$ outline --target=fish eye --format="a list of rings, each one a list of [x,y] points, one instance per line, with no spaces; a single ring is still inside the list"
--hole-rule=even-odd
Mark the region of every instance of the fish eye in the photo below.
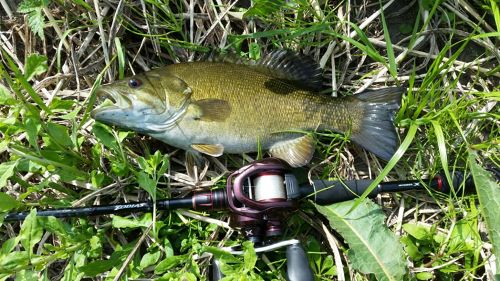
[[[142,81],[138,79],[130,79],[128,82],[129,87],[133,88],[137,88],[141,86],[142,85]]]

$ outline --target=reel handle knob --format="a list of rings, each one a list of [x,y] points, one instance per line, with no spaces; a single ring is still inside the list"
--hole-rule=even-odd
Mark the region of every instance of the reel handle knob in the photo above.
[[[210,268],[211,274],[211,281],[218,281],[225,277],[221,270],[221,265],[219,261],[215,258],[212,261]]]
[[[307,255],[301,244],[297,243],[288,246],[286,251],[287,261],[287,281],[313,281],[314,277],[313,273],[309,265],[309,261],[308,260]]]

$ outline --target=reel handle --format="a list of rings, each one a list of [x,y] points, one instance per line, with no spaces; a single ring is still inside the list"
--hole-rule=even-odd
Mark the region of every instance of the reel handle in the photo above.
[[[310,267],[306,252],[301,245],[299,240],[295,239],[291,239],[289,240],[281,241],[273,244],[255,247],[255,252],[260,253],[271,252],[283,247],[287,247],[286,253],[287,261],[287,272],[286,281],[314,281],[314,276],[311,268]],[[215,257],[212,261],[210,270],[211,272],[211,281],[217,281],[225,277],[220,268],[221,266],[219,261]],[[232,247],[226,247],[222,249],[234,255],[242,255],[245,253]]]

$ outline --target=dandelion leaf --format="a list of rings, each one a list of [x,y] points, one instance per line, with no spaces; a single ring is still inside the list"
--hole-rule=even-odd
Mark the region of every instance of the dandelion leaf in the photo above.
[[[468,161],[470,166],[481,208],[488,230],[490,241],[493,246],[493,253],[496,258],[496,265],[497,271],[496,280],[500,280],[500,201],[500,187],[490,173],[483,168],[476,162],[477,154],[473,151],[469,152],[469,157]]]
[[[361,272],[367,274],[373,274],[380,281],[386,280],[393,281],[403,280],[406,274],[406,270],[404,254],[402,246],[397,238],[386,226],[384,222],[385,217],[379,206],[369,200],[365,200],[350,212],[349,211],[353,207],[354,201],[348,201],[326,206],[316,205],[317,210],[329,220],[330,226],[338,232],[349,246],[348,254],[352,267]]]

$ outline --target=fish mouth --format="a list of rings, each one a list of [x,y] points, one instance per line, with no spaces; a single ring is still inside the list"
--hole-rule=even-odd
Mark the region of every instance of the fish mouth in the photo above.
[[[97,107],[91,111],[91,116],[95,119],[100,113],[113,110],[123,109],[127,109],[132,107],[132,103],[130,99],[124,95],[117,91],[106,89],[99,89],[96,93],[97,99],[97,103],[96,101]]]

